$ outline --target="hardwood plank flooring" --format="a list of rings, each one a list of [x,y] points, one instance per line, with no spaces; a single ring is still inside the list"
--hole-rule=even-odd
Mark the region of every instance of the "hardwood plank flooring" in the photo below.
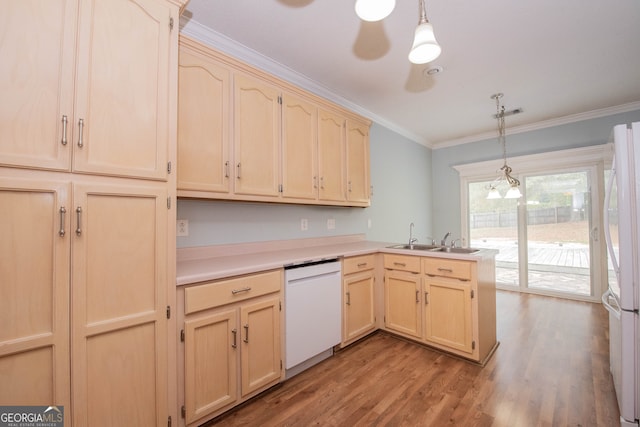
[[[541,296],[499,291],[497,295],[498,338],[501,344],[484,368],[385,333],[377,333],[337,353],[332,357],[207,424],[207,426],[507,426],[619,426],[619,414],[612,380],[609,372],[608,327],[607,312],[601,305]]]

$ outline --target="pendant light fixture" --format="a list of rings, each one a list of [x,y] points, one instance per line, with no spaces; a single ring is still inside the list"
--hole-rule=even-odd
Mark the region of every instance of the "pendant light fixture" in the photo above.
[[[499,100],[503,97],[503,93],[496,93],[490,97],[496,101],[496,114],[495,116],[498,122],[498,142],[502,145],[503,153],[503,165],[500,169],[499,176],[488,186],[489,192],[486,199],[497,199],[502,197],[497,187],[504,181],[508,182],[509,188],[505,196],[506,199],[517,198],[523,197],[519,189],[520,181],[512,176],[512,168],[507,165],[506,145],[505,126],[505,109]],[[523,110],[518,109],[513,112],[518,113]]]
[[[420,16],[418,25],[415,31],[413,44],[409,54],[409,61],[415,64],[424,64],[434,60],[441,54],[441,48],[435,38],[433,27],[429,22],[427,18],[424,0],[419,0],[419,4]]]
[[[356,0],[355,7],[356,13],[361,20],[372,22],[379,21],[387,17],[393,10],[395,6],[395,0]]]

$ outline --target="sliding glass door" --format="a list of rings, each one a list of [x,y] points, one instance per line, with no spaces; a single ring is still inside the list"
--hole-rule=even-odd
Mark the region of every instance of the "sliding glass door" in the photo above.
[[[500,287],[517,289],[528,292],[588,299],[595,299],[594,282],[599,273],[594,254],[599,253],[598,230],[595,225],[599,219],[597,207],[592,204],[592,188],[597,188],[597,167],[584,167],[564,170],[560,169],[520,174],[522,199],[486,199],[488,185],[491,181],[468,182],[468,225],[470,246],[491,248],[499,250],[496,260],[496,282]]]
[[[529,288],[588,296],[593,294],[591,283],[591,232],[592,228],[591,213],[591,179],[589,169],[569,172],[564,172],[526,176],[524,180],[526,203],[522,204],[526,211],[526,231],[527,283]]]

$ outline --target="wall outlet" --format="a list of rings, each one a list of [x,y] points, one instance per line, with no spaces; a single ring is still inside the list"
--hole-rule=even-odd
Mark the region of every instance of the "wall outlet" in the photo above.
[[[189,225],[188,220],[179,220],[181,219],[177,220],[177,226],[176,235],[179,237],[184,237],[189,235]]]
[[[301,231],[305,231],[308,230],[308,219],[304,218],[302,218],[300,224],[300,229]]]
[[[330,230],[335,229],[335,219],[331,219],[333,218],[327,220],[327,229]]]

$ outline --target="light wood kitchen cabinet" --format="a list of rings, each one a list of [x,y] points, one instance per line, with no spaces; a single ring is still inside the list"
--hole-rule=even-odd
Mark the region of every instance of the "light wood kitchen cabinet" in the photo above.
[[[183,38],[181,42],[179,58],[178,103],[178,153],[177,188],[183,194],[189,191],[197,191],[205,194],[230,193],[230,177],[232,162],[230,157],[231,99],[231,83],[232,73],[230,69],[209,59],[206,51],[201,50],[198,44],[194,44]]]
[[[495,260],[491,257],[475,260],[452,259],[440,257],[427,257],[393,254],[384,254],[385,278],[385,329],[418,340],[429,345],[481,363],[485,362],[497,345],[496,336],[495,301]]]
[[[188,425],[199,425],[282,380],[281,304],[282,270],[274,270],[266,272],[209,282],[185,287],[177,291],[184,302],[183,311],[180,315],[184,320],[184,353],[182,371],[184,386],[182,396],[184,423]]]
[[[149,425],[164,426],[176,412],[174,373],[169,342],[171,304],[176,295],[167,286],[175,280],[175,176],[169,172],[169,163],[175,161],[178,13],[183,0],[117,0],[105,2],[77,0],[43,2],[27,0],[6,5],[0,20],[4,33],[0,45],[0,87],[7,96],[0,117],[0,175],[0,217],[3,241],[0,245],[0,322],[0,383],[13,385],[10,390],[0,392],[0,400],[20,404],[65,405],[65,426]]]
[[[347,198],[350,202],[366,204],[370,203],[370,191],[369,140],[369,126],[365,124],[347,119],[346,124],[347,169]]]
[[[335,202],[345,202],[346,198],[346,175],[345,118],[339,115],[326,110],[320,109],[318,113],[318,183],[319,189],[318,198],[321,200]]]
[[[318,189],[320,185],[320,180],[318,176],[317,151],[318,141],[317,134],[318,108],[313,104],[289,93],[283,93],[282,98],[282,196],[286,198],[316,200],[318,196]]]
[[[424,339],[428,342],[471,354],[475,346],[473,339],[472,329],[473,325],[471,313],[472,309],[472,292],[470,283],[461,282],[456,279],[448,279],[432,278],[427,276],[424,281]]]
[[[343,322],[342,347],[362,337],[376,329],[375,306],[375,255],[360,256],[350,257],[343,259]]]
[[[69,214],[64,213],[71,210],[71,187],[69,183],[45,179],[0,176],[0,284],[1,296],[0,303],[0,367],[0,401],[4,405],[59,405],[70,408],[70,367],[69,363],[70,345],[69,341],[70,241],[73,235],[69,227]]]
[[[177,8],[168,2],[148,0],[96,2],[88,0],[61,0],[42,3],[33,1],[12,2],[3,9],[3,40],[0,46],[0,87],[8,107],[0,111],[3,135],[0,139],[0,165],[48,169],[96,174],[166,180],[169,144],[169,79],[172,74],[170,52],[173,22],[177,25]],[[135,37],[130,36],[135,28]],[[23,36],[30,33],[28,40]]]
[[[0,378],[4,384],[14,378],[16,386],[3,402],[65,405],[68,423],[75,425],[122,425],[133,421],[138,425],[160,425],[166,423],[168,414],[167,377],[168,336],[167,303],[167,189],[162,183],[77,176],[40,171],[1,169],[0,174],[1,223],[6,229],[0,270],[2,289],[2,342]]]
[[[180,73],[178,195],[182,197],[285,203],[366,207],[370,205],[369,188],[369,121],[325,100],[232,58],[185,36],[180,37]]]
[[[234,76],[234,192],[239,195],[258,196],[277,198],[280,194],[280,92],[276,87],[258,79],[239,73]]]
[[[391,271],[385,273],[385,327],[396,332],[418,338],[422,337],[422,310],[420,294],[421,290],[421,280],[420,276],[405,272]]]

